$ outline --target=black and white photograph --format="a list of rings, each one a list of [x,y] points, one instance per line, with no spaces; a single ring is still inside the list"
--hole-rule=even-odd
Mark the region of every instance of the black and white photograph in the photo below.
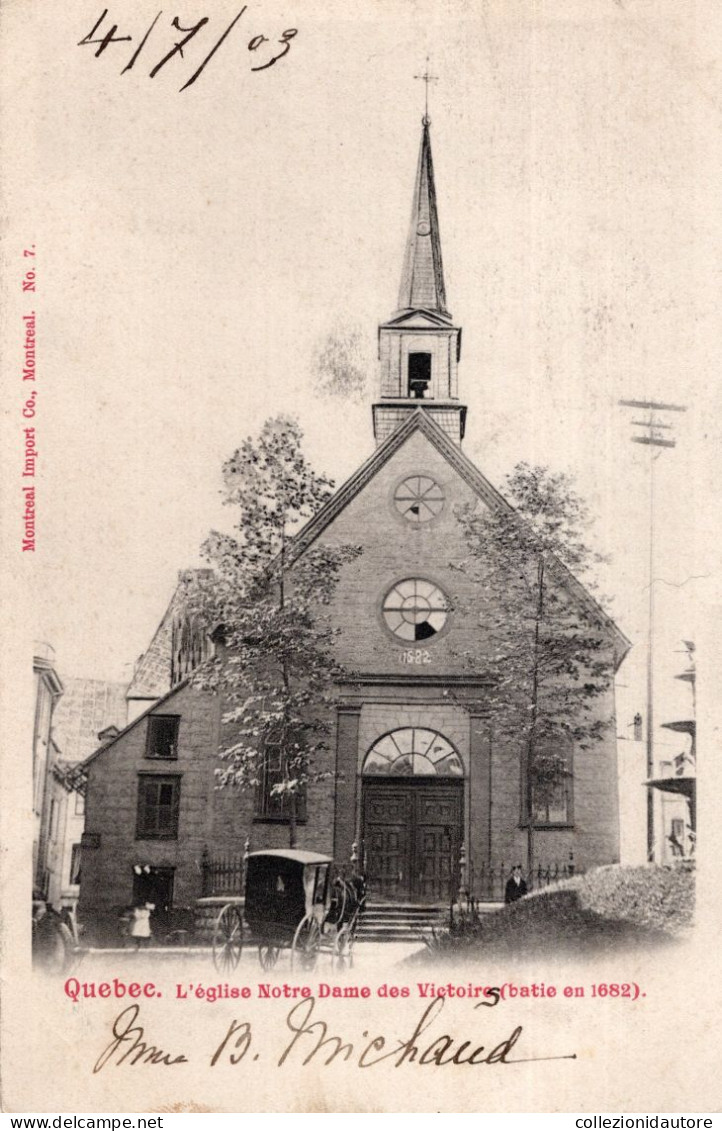
[[[308,3],[215,1],[159,10],[142,0],[54,5],[9,0],[1,16],[5,229],[2,260],[4,677],[2,681],[4,870],[2,1107],[5,1112],[324,1113],[460,1112],[703,1113],[719,1110],[714,1028],[719,911],[711,894],[719,847],[715,707],[720,666],[719,399],[719,13],[713,4],[641,0]]]

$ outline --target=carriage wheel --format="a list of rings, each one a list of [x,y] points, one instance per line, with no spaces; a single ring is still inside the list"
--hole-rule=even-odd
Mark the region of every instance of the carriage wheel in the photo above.
[[[56,921],[43,939],[37,933],[33,938],[33,962],[44,969],[46,973],[55,974],[67,973],[73,968],[75,961],[75,950],[73,937],[64,923]]]
[[[265,970],[272,970],[276,965],[280,951],[280,947],[269,944],[263,944],[258,947],[259,960],[261,967]]]
[[[229,973],[235,970],[241,958],[243,943],[243,922],[240,908],[228,903],[221,911],[216,922],[213,938],[213,958],[216,969],[222,973]]]
[[[308,914],[300,923],[296,930],[292,944],[291,959],[292,970],[298,968],[304,971],[311,971],[315,968],[321,944],[321,932],[317,920]]]
[[[341,972],[352,969],[353,964],[353,955],[354,937],[348,925],[346,925],[339,930],[334,941],[332,953],[332,969],[336,972]]]

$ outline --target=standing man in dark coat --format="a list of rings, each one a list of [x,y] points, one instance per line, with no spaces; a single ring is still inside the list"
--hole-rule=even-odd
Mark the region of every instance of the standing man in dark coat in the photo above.
[[[513,867],[511,875],[506,884],[505,893],[505,903],[508,904],[515,902],[527,894],[528,889],[526,883],[522,877],[522,868],[520,863]]]

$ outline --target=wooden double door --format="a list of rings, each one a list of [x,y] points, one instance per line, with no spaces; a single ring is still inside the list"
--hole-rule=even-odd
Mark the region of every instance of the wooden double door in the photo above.
[[[369,897],[409,902],[434,903],[448,900],[458,885],[459,852],[462,841],[463,799],[463,781],[415,778],[363,782],[363,823]]]

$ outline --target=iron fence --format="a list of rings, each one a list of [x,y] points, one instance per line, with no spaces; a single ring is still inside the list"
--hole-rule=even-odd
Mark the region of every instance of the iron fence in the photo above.
[[[242,895],[244,891],[247,862],[247,851],[239,855],[211,856],[206,850],[201,859],[202,879],[202,893],[203,897]],[[470,897],[477,902],[498,902],[504,900],[506,884],[511,875],[512,865],[502,860],[496,864],[484,862],[480,867],[469,867],[467,877],[465,863],[461,865],[462,881],[461,888],[466,888]],[[566,862],[555,861],[537,864],[530,884],[528,875],[523,874],[529,890],[537,890],[555,882],[567,879],[578,873],[571,852]]]
[[[472,868],[469,878],[469,893],[477,902],[498,902],[504,900],[506,884],[511,875],[512,865],[500,860],[498,864],[484,863],[478,868]],[[535,867],[531,883],[528,875],[524,874],[524,879],[529,890],[537,890],[555,882],[567,879],[578,873],[571,853],[569,859],[563,863],[559,861],[540,863]]]
[[[246,855],[212,857],[205,851],[201,860],[202,877],[202,897],[243,895],[245,886],[246,862]]]

